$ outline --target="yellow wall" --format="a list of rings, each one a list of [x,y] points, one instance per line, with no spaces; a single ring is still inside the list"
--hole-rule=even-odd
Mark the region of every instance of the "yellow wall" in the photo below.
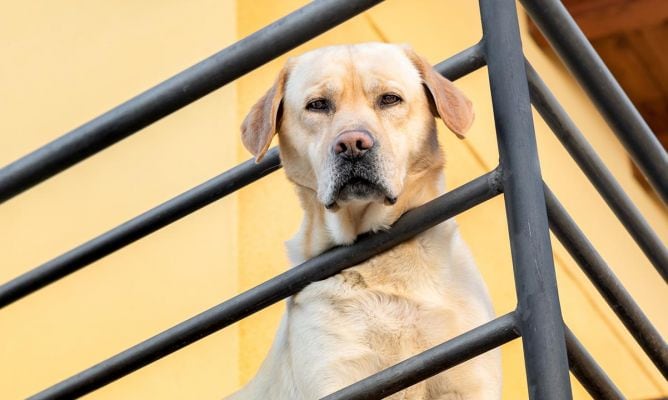
[[[236,2],[212,0],[176,1],[157,0],[97,2],[68,0],[60,1],[4,2],[0,20],[0,165],[7,163],[236,41]],[[216,304],[237,292],[236,253],[236,199],[228,198],[158,232],[25,299],[0,310],[0,399],[21,399],[113,355]],[[222,172],[236,163],[236,86],[232,84],[29,191],[0,206],[0,283],[5,281]],[[89,396],[96,399],[194,399],[217,398],[239,381],[236,365],[238,359],[237,328],[233,327],[140,371]]]
[[[283,271],[288,264],[283,244],[298,228],[300,213],[296,197],[280,171],[247,188],[108,257],[42,291],[0,311],[0,398],[19,399],[81,370]],[[0,165],[3,165],[295,9],[306,1],[123,1],[94,3],[67,1],[6,4],[0,17],[0,113],[3,129],[0,138]],[[0,206],[0,283],[7,280],[250,157],[238,141],[238,125],[253,102],[268,88],[286,57],[284,56],[43,184]],[[266,354],[284,305],[278,304],[88,396],[95,399],[218,398],[250,379]],[[660,308],[668,299],[660,278],[537,115],[536,124],[544,177],[661,332],[668,332],[668,319]],[[434,63],[478,41],[481,35],[476,2],[424,0],[419,2],[392,0],[296,49],[291,55],[328,44],[383,40],[409,43]],[[668,395],[668,387],[562,248],[555,244],[555,259],[565,320],[630,399]],[[524,34],[525,52],[661,237],[668,237],[667,214],[636,185],[623,150],[575,83],[555,60],[545,54]],[[487,282],[499,314],[514,309],[515,299],[502,197],[457,217]],[[451,189],[495,167],[498,159],[486,70],[480,70],[457,83],[475,101],[477,120],[469,139],[461,142],[441,129],[448,162],[446,174]],[[505,399],[526,398],[520,341],[504,346]],[[589,397],[576,385],[576,399]]]

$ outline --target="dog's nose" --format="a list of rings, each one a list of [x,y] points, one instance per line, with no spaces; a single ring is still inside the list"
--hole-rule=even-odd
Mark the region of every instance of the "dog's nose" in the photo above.
[[[361,130],[352,130],[341,133],[335,140],[333,148],[334,154],[346,159],[352,159],[361,157],[363,155],[374,146],[374,140],[368,132]]]

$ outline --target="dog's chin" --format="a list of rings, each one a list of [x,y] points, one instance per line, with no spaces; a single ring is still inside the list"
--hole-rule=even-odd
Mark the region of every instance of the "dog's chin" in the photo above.
[[[361,178],[355,177],[338,185],[332,192],[333,194],[329,199],[325,201],[325,208],[331,211],[336,211],[341,207],[351,203],[371,203],[376,202],[388,205],[392,205],[396,203],[397,199],[396,195],[392,194],[384,185]]]

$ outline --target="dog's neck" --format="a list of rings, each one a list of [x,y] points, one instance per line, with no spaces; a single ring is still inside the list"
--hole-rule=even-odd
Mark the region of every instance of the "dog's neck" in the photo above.
[[[317,201],[315,193],[310,189],[297,185],[297,190],[304,212],[304,216],[299,232],[290,240],[286,244],[291,262],[296,265],[310,258],[318,255],[330,248],[339,245],[352,244],[360,234],[387,229],[403,214],[407,211],[420,206],[438,196],[444,192],[444,176],[441,161],[433,165],[407,177],[402,192],[394,205],[387,205],[380,202],[373,202],[369,203],[355,202],[346,203],[336,211],[330,211]]]

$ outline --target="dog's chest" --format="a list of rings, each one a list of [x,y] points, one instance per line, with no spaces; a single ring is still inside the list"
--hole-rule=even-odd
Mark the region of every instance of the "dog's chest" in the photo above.
[[[442,273],[441,257],[435,257],[415,242],[408,242],[324,281],[312,284],[292,299],[293,312],[301,314],[309,328],[309,334],[322,336],[323,341],[339,342],[338,345],[357,346],[362,353],[370,352],[376,355],[380,363],[389,365],[441,342],[452,336],[456,316],[444,293]]]

